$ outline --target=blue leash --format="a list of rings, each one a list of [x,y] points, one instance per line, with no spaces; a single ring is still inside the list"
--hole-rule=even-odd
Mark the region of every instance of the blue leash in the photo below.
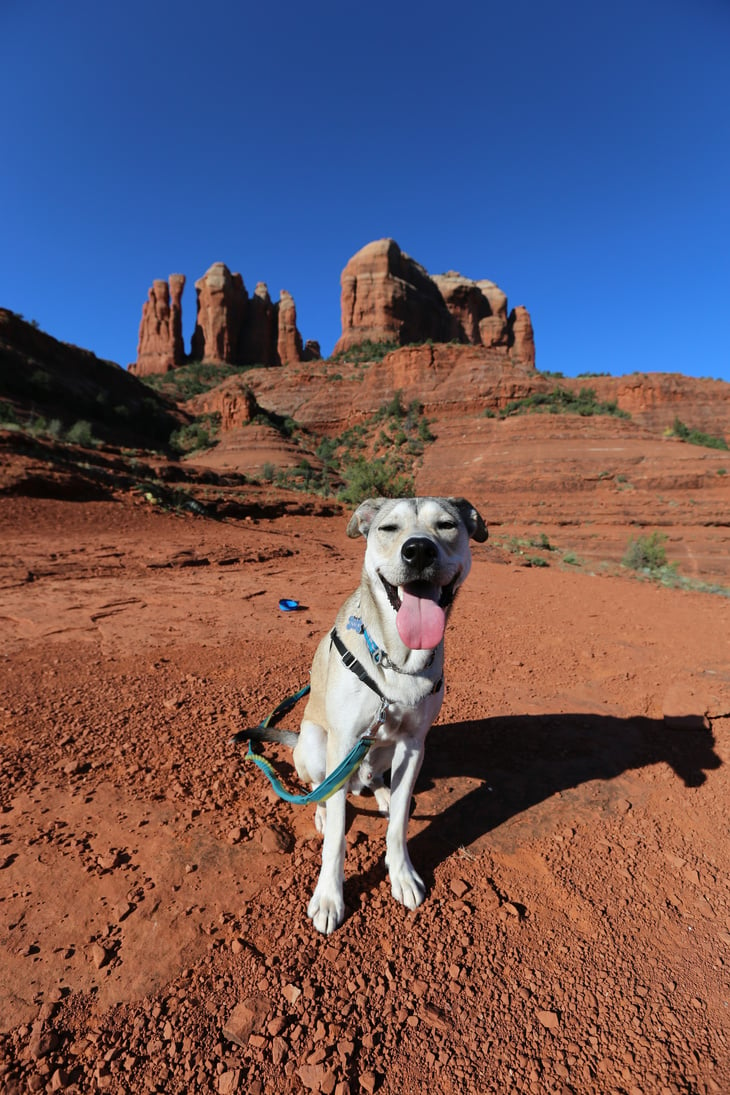
[[[374,733],[384,720],[384,708],[383,704],[375,721],[365,736],[359,740],[336,769],[326,777],[324,781],[307,793],[303,794],[293,794],[287,791],[279,779],[272,764],[261,755],[254,752],[250,738],[246,759],[254,762],[267,777],[278,796],[287,802],[300,805],[323,803],[344,786],[367,754],[374,741]],[[267,729],[294,706],[303,697],[309,693],[310,686],[306,685],[298,692],[282,701],[259,725],[259,729]]]

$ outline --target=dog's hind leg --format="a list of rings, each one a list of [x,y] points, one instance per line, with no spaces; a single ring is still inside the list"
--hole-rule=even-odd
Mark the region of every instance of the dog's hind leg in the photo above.
[[[381,779],[380,786],[374,786],[373,791],[378,807],[379,812],[386,817],[390,814],[391,793],[389,788],[385,787]]]

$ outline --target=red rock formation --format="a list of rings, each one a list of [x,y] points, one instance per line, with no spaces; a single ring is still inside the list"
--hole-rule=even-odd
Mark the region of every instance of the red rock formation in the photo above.
[[[148,298],[143,307],[138,339],[137,361],[129,369],[138,375],[145,375],[166,372],[184,363],[185,359],[182,331],[182,307],[181,300],[185,282],[184,275],[172,274],[168,282],[156,279],[149,291]]]
[[[513,361],[517,364],[526,366],[533,369],[535,365],[535,351],[534,334],[530,316],[526,308],[520,305],[515,307],[510,314],[508,322],[510,353]]]
[[[494,282],[487,279],[483,279],[476,282],[476,284],[489,303],[491,315],[507,321],[507,296]]]
[[[534,342],[529,315],[524,308],[516,310],[511,327],[508,319],[506,294],[490,280],[473,281],[453,271],[430,277],[422,267],[402,252],[394,240],[386,239],[370,243],[350,259],[343,272],[341,282],[342,335],[335,347],[334,354],[364,342],[395,342],[403,345],[427,341],[444,342],[456,341],[507,352],[510,346],[515,361],[534,366]]]
[[[233,375],[211,390],[192,397],[185,405],[188,412],[196,416],[206,413],[219,414],[221,422],[221,431],[226,432],[250,423],[260,411],[255,396],[244,377]]]
[[[241,275],[230,271],[225,264],[216,262],[196,284],[198,296],[198,316],[192,343],[193,359],[237,365],[258,364],[268,366],[298,362],[303,358],[302,340],[296,325],[296,307],[290,294],[283,290],[280,302],[273,304],[266,283],[258,282],[252,298],[248,297]]]
[[[277,354],[280,362],[283,365],[299,362],[303,360],[303,350],[302,339],[297,327],[296,307],[293,298],[286,290],[282,290],[278,306]]]
[[[197,317],[191,350],[193,359],[216,363],[237,363],[239,340],[247,309],[248,299],[241,275],[232,273],[224,263],[219,262],[212,265],[206,273],[195,284],[197,296]]]
[[[304,345],[302,360],[308,362],[318,360],[322,358],[320,343],[316,340],[307,340]]]
[[[253,364],[272,365],[279,364],[277,353],[277,306],[272,303],[266,283],[258,282],[250,302],[246,325],[242,333],[237,362],[241,364]]]
[[[341,276],[342,334],[334,349],[335,354],[367,341],[405,344],[428,340],[449,341],[453,325],[451,317],[436,286],[423,267],[407,256],[393,239],[381,239],[368,244],[349,260]]]

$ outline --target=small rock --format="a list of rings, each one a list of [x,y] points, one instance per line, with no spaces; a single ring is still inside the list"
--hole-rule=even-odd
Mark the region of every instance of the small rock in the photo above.
[[[229,1016],[223,1028],[223,1034],[226,1039],[242,1047],[246,1046],[252,1033],[262,1027],[270,1006],[268,998],[261,996],[252,996],[238,1003]]]
[[[95,969],[99,970],[105,966],[108,962],[110,957],[110,952],[105,949],[100,943],[96,942],[91,945],[88,954],[91,962]]]
[[[123,922],[135,909],[135,905],[128,901],[122,902],[114,908],[114,913],[117,923]]]
[[[217,1084],[217,1090],[220,1095],[231,1095],[238,1091],[240,1079],[240,1069],[232,1069],[224,1072],[218,1077]]]
[[[56,1049],[58,1045],[58,1037],[54,1032],[50,1031],[44,1033],[40,1032],[34,1033],[31,1038],[29,1044],[29,1052],[31,1057],[35,1060],[41,1060]]]
[[[304,1087],[308,1090],[318,1092],[322,1092],[326,1095],[331,1095],[335,1088],[336,1081],[334,1075],[327,1069],[321,1065],[304,1064],[297,1069],[297,1073]]]
[[[365,1071],[360,1077],[360,1087],[369,1095],[373,1095],[377,1086],[377,1076],[375,1072],[371,1071]]]
[[[302,994],[302,990],[296,985],[291,983],[284,986],[282,990],[282,994],[291,1005],[295,1004]]]
[[[555,1030],[559,1029],[559,1018],[557,1013],[553,1011],[544,1010],[540,1010],[536,1012],[536,1017],[542,1026],[550,1030]]]
[[[271,1053],[272,1055],[272,1061],[275,1066],[278,1066],[285,1061],[288,1053],[288,1046],[285,1040],[278,1036],[273,1037]]]
[[[470,888],[469,884],[460,878],[455,878],[450,880],[450,888],[457,898],[461,899],[469,892]]]
[[[269,1021],[266,1029],[270,1036],[275,1037],[281,1034],[287,1025],[285,1017],[281,1015],[277,1015]]]
[[[291,848],[293,843],[290,834],[280,829],[270,826],[263,826],[259,832],[259,838],[265,851],[270,853],[277,852],[288,852]]]

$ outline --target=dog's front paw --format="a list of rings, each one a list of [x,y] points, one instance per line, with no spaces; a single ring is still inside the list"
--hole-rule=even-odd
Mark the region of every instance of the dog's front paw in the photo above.
[[[345,914],[344,900],[341,893],[335,893],[327,892],[318,885],[308,906],[307,913],[317,931],[326,934],[330,934],[342,924]]]
[[[396,872],[390,871],[392,893],[394,898],[407,908],[413,910],[421,905],[425,897],[425,886],[422,880],[412,867],[404,866]]]

